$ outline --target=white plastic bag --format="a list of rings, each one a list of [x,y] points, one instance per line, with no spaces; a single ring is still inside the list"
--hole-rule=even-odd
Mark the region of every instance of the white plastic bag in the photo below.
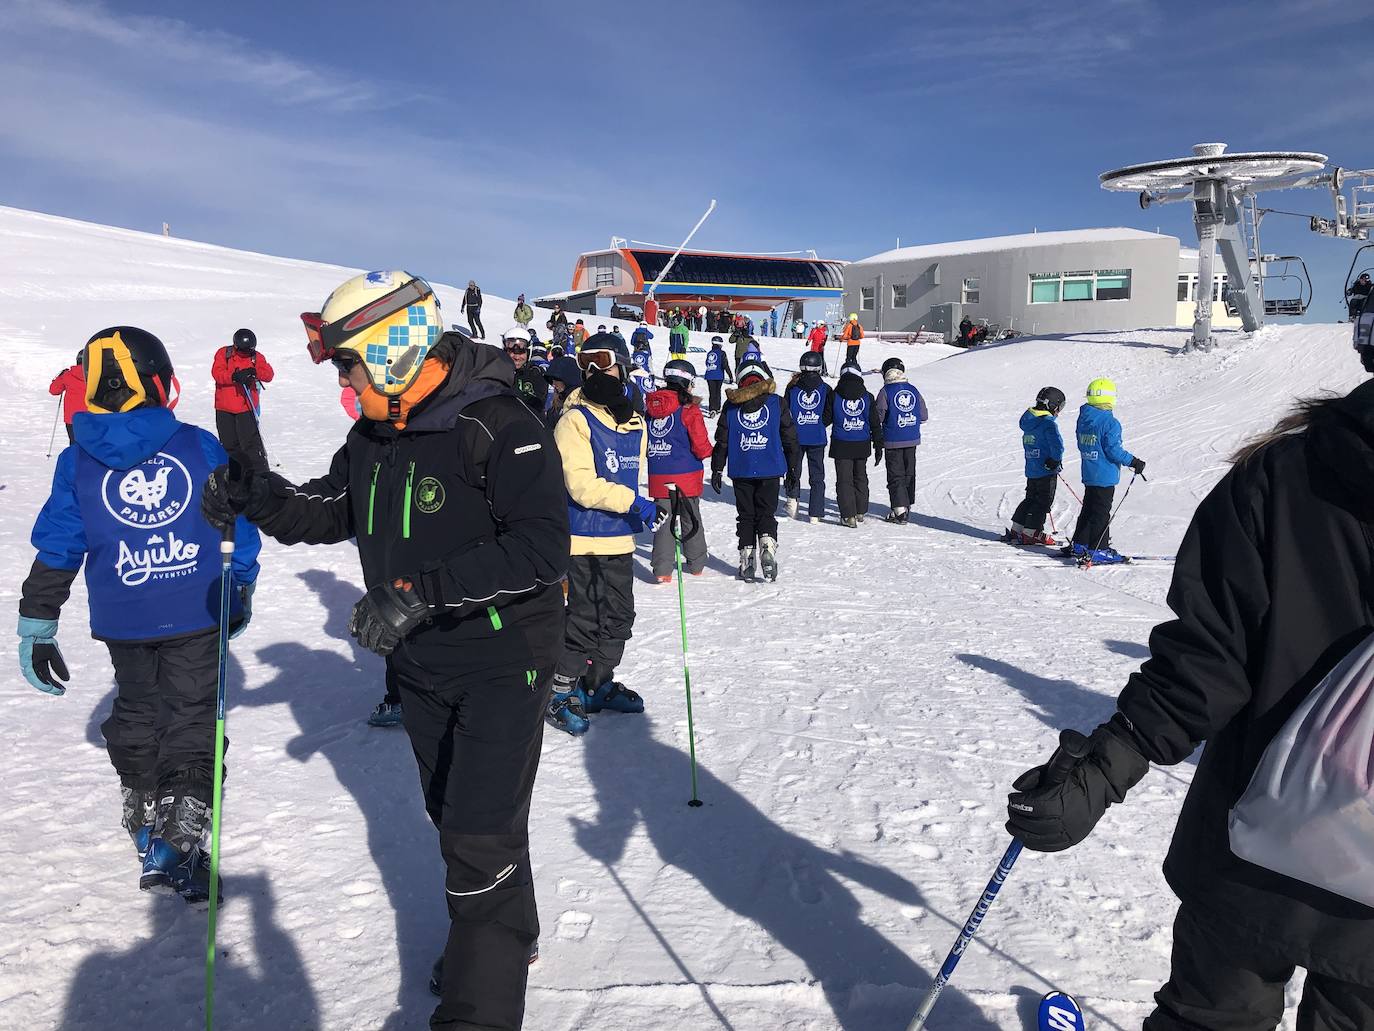
[[[1229,815],[1231,850],[1245,861],[1374,907],[1374,637],[1372,633],[1337,665],[1312,692],[1267,747],[1247,789]]]

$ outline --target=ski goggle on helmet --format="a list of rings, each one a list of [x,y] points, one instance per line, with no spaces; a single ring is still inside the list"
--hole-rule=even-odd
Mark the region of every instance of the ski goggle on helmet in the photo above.
[[[96,414],[125,413],[144,406],[170,406],[175,400],[174,374],[172,364],[164,345],[155,335],[136,327],[120,326],[102,330],[91,337],[83,351],[86,374],[85,398],[87,410]]]
[[[356,276],[344,282],[331,293],[320,312],[300,315],[308,337],[307,350],[315,364],[332,360],[343,374],[361,362],[374,389],[385,396],[401,396],[420,373],[426,356],[443,329],[439,303],[428,282],[405,271],[377,271]]]

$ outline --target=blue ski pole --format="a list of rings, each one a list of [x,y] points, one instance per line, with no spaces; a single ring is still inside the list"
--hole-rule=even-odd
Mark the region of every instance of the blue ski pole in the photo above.
[[[221,566],[218,677],[217,682],[215,744],[212,792],[209,901],[206,962],[205,1028],[209,1031],[213,1030],[213,1017],[217,922],[222,792],[225,728],[226,668],[230,627],[231,595],[233,587],[232,562],[234,550],[234,528],[232,524],[223,534],[220,546]]]
[[[976,934],[983,920],[1022,851],[1023,843],[1014,837],[946,958],[936,978],[929,988],[923,1003],[908,1027],[907,1031],[921,1031],[940,994],[949,982],[959,961]],[[1066,729],[1061,733],[1059,746],[1050,761],[1041,781],[1041,786],[1049,786],[1063,781],[1069,775],[1077,761],[1088,753],[1088,739],[1076,730]]]

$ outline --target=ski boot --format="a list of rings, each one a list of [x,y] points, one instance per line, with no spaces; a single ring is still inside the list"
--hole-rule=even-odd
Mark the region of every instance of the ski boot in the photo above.
[[[373,709],[367,720],[368,726],[381,728],[401,726],[403,717],[402,703],[389,703],[384,700]]]
[[[787,497],[785,500],[785,509],[788,518],[796,518],[799,506],[799,499],[795,497]]]
[[[866,513],[858,513],[855,518],[857,523],[863,523],[866,517]]]
[[[740,548],[739,555],[739,562],[737,574],[737,579],[744,582],[755,582],[755,548],[751,547]]]
[[[674,577],[670,574],[668,575],[660,575],[656,576],[656,581],[661,584],[671,583]]]
[[[140,861],[144,859],[148,851],[153,835],[156,822],[156,793],[154,789],[143,789],[121,785],[122,803],[122,825],[129,834],[132,840]]]
[[[1013,527],[1008,527],[998,539],[1002,543],[1011,545],[1018,544],[1020,537],[1020,532]]]
[[[209,898],[209,858],[201,847],[201,842],[210,820],[210,807],[205,801],[183,790],[163,795],[157,804],[155,830],[144,859],[140,881],[141,890],[179,893],[189,904],[202,902]]]
[[[545,720],[549,725],[574,736],[579,736],[587,731],[590,725],[585,707],[586,697],[580,681],[571,683],[567,690],[556,690],[552,693],[546,713]],[[555,688],[567,685],[566,679],[560,674],[555,674]]]
[[[1084,553],[1077,559],[1081,568],[1089,568],[1099,565],[1109,565],[1129,563],[1129,559],[1110,547],[1098,549],[1084,549]]]
[[[443,970],[444,955],[442,951],[433,964],[429,981],[429,991],[436,996],[442,996]],[[532,966],[540,959],[540,948],[539,941],[536,937],[529,951],[528,964]]]
[[[588,714],[595,714],[607,710],[622,713],[636,714],[644,712],[644,703],[642,697],[617,681],[607,681],[591,692],[585,692],[584,710]]]
[[[1061,558],[1068,559],[1076,559],[1085,554],[1087,549],[1084,545],[1070,541],[1067,541],[1058,553]]]
[[[1058,542],[1050,535],[1041,530],[1030,536],[1028,543],[1034,545],[1048,547],[1058,547]]]
[[[856,528],[858,524],[857,518],[853,516],[849,516],[840,518],[840,525],[849,528]]]
[[[902,525],[908,523],[908,510],[902,506],[893,510],[887,515],[883,517],[884,521],[888,523]]]
[[[778,574],[778,564],[777,557],[778,545],[775,537],[764,535],[759,538],[759,552],[763,578],[769,582],[776,582]]]

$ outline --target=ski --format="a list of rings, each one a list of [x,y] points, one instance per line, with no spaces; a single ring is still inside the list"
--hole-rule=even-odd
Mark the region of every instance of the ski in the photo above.
[[[1052,991],[1043,997],[1038,1007],[1036,1028],[1040,1031],[1084,1031],[1085,1025],[1080,1007],[1072,997],[1060,991]]]

